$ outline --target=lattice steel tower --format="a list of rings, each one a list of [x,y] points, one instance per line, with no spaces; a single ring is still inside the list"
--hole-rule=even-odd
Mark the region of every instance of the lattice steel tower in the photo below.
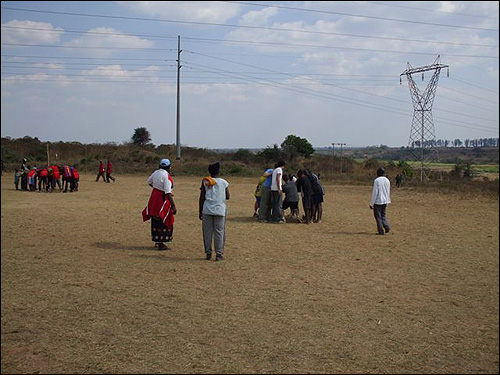
[[[420,171],[421,181],[423,182],[426,169],[426,164],[432,161],[438,161],[438,154],[435,139],[435,133],[432,112],[432,107],[436,92],[440,72],[442,68],[448,68],[448,65],[439,64],[440,57],[439,55],[432,65],[415,68],[412,67],[408,61],[407,68],[400,76],[406,75],[414,108],[411,131],[408,145],[415,159],[420,161]],[[424,92],[422,93],[413,79],[412,74],[422,73],[422,81],[426,71],[434,71],[432,76]]]

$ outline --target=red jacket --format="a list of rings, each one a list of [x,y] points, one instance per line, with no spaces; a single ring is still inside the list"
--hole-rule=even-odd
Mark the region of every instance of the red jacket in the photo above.
[[[52,166],[51,167],[53,171],[53,174],[54,178],[58,179],[60,178],[60,174],[58,166],[54,165]]]
[[[152,217],[160,217],[165,225],[168,229],[172,229],[174,222],[174,217],[170,202],[163,191],[157,189],[153,189],[149,200],[147,205],[142,212],[143,221],[148,221]]]

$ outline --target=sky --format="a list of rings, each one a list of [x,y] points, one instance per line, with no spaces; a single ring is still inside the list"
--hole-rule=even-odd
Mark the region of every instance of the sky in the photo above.
[[[315,147],[330,147],[332,143],[343,143],[348,147],[383,145],[398,147],[408,145],[414,110],[406,75],[401,75],[409,66],[416,68],[442,63],[432,111],[436,139],[498,138],[499,131],[499,2],[495,1],[320,1],[204,1],[50,2],[1,1],[1,137],[38,137],[42,142],[75,141],[83,143],[129,143],[136,128],[144,127],[149,131],[153,145],[176,143],[178,43],[180,39],[180,139],[182,145],[205,148],[260,148],[280,143],[290,134],[305,138]],[[435,71],[412,75],[420,91],[424,92]]]

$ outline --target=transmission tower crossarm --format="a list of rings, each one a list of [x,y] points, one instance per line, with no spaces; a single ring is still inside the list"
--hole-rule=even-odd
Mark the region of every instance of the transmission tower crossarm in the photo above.
[[[407,75],[424,72],[432,70],[441,69],[449,67],[448,65],[440,64],[434,64],[426,66],[415,68],[410,68],[401,73],[400,76]]]

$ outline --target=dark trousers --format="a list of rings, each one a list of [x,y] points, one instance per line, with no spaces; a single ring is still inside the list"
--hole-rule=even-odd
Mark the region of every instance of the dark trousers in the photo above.
[[[387,219],[386,212],[387,204],[380,205],[374,204],[373,209],[374,215],[377,225],[377,229],[379,234],[384,234],[385,232],[390,230],[390,227]]]
[[[107,173],[106,176],[106,182],[108,183],[111,181],[109,180],[115,181],[115,178],[111,176],[111,173]]]
[[[271,208],[271,192],[270,188],[266,187],[262,187],[262,194],[260,202],[259,213],[259,220],[262,221],[266,221],[270,220]]]

